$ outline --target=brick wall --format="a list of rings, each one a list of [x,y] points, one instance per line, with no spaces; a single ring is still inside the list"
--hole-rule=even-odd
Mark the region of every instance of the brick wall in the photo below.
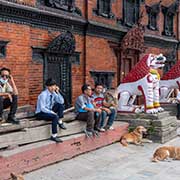
[[[116,73],[117,72],[117,68],[116,63],[117,65],[117,60],[115,55],[113,51],[110,47],[107,40],[105,39],[88,36],[87,35],[86,42],[86,81],[90,83],[93,87],[94,85],[94,81],[90,75],[89,71],[112,71]],[[115,87],[117,86],[117,79],[115,75],[112,86]]]
[[[12,70],[12,74],[14,77],[16,83],[19,90],[19,96],[20,104],[28,104],[29,102],[29,82],[27,76],[28,78],[29,71],[28,73],[29,62],[31,59],[31,53],[29,45],[30,45],[29,41],[30,29],[28,26],[20,25],[17,24],[0,22],[0,40],[5,40],[10,42],[7,45],[7,54],[6,58],[1,58],[0,61],[0,67],[4,66],[9,68]]]
[[[10,0],[8,1],[13,2],[23,5],[31,6],[35,6],[36,5],[36,1],[38,0]]]
[[[58,31],[33,27],[26,25],[13,23],[3,22],[0,21],[0,40],[9,41],[7,45],[7,56],[4,58],[0,58],[0,67],[4,66],[8,67],[12,70],[12,74],[17,84],[19,91],[19,105],[30,104],[34,106],[36,102],[38,94],[42,91],[43,87],[43,64],[37,62],[32,59],[32,47],[36,47],[47,48],[48,44],[56,37],[62,32]],[[115,72],[115,76],[112,83],[112,86],[115,87],[118,85],[117,80],[117,58],[113,50],[109,47],[108,39],[92,36],[87,35],[86,37],[83,35],[74,34],[76,41],[76,51],[80,53],[80,65],[76,64],[72,64],[72,98],[74,103],[75,99],[81,92],[81,87],[84,82],[90,83],[93,87],[94,81],[89,72],[94,70],[99,71],[111,71]],[[96,7],[96,0],[89,0],[88,3],[88,19],[94,21],[118,27],[117,26],[116,19],[109,19],[93,14],[93,11]],[[122,0],[117,0],[112,2],[112,10],[116,17],[117,18],[122,18]],[[149,34],[159,35],[160,36],[163,29],[163,16],[161,12],[158,19],[159,27],[159,31],[151,31],[146,28],[146,33]],[[164,53],[167,49],[156,47],[151,47],[149,46],[146,51],[146,53]],[[81,10],[83,15],[82,18],[85,18],[86,5],[84,0],[77,0],[76,4]],[[17,0],[18,3],[24,4],[28,6],[36,6],[36,0]],[[161,4],[168,6],[173,2],[169,0],[165,0]],[[159,1],[154,0],[153,2],[150,0],[146,0],[146,5],[151,5]],[[148,21],[146,12],[143,18],[143,24],[146,25]],[[174,29],[177,37],[177,27],[175,24]],[[178,56],[180,59],[180,51],[178,51]],[[141,8],[144,9],[144,4],[142,4]],[[175,22],[177,21],[177,17],[175,17]],[[141,57],[145,54],[141,54],[140,57]]]

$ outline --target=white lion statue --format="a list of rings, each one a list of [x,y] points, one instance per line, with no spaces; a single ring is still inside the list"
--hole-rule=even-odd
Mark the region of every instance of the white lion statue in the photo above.
[[[160,76],[157,70],[159,68],[163,67],[166,60],[166,59],[162,54],[156,55],[152,54],[148,54],[143,57],[132,69],[123,80],[123,81],[118,87],[119,100],[118,101],[118,111],[121,112],[132,112],[137,113],[142,112],[142,107],[133,104],[135,100],[137,95],[143,95],[144,97],[144,111],[147,113],[156,113],[164,111],[164,110],[161,106],[160,108],[159,99],[159,86]]]
[[[177,61],[177,62],[167,73],[163,75],[162,79],[160,81],[160,103],[171,103],[176,101],[171,98],[170,97],[172,93],[175,89],[179,89],[180,91],[180,61]]]

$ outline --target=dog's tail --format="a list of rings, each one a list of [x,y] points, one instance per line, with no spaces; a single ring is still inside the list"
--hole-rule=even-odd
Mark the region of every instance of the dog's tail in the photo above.
[[[122,137],[120,140],[120,142],[123,146],[127,147],[128,145],[128,144],[125,138]]]

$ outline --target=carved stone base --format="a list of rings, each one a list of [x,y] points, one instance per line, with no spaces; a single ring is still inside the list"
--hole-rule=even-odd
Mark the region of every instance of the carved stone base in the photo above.
[[[175,114],[172,117],[171,112],[167,111],[161,113],[152,115],[153,114],[134,114],[122,113],[118,113],[116,121],[122,121],[127,122],[131,125],[128,126],[133,129],[134,128],[137,126],[141,125],[147,128],[148,129],[148,133],[146,137],[147,138],[152,140],[153,142],[164,143],[176,137],[177,135],[177,122]]]

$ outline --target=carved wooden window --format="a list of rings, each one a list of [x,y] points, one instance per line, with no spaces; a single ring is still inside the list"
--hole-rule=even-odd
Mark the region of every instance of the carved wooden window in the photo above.
[[[177,54],[177,45],[175,45],[172,49],[172,50],[164,54],[164,55],[166,58],[166,60],[165,65],[163,69],[164,73],[168,72],[175,64],[177,61],[176,52]]]
[[[160,2],[151,6],[146,6],[146,10],[148,15],[148,25],[147,27],[152,30],[158,30],[157,23],[158,13],[159,15],[160,10],[160,6],[161,0]]]
[[[59,9],[70,12],[75,13],[79,15],[82,15],[81,11],[80,10],[80,9],[75,6],[75,0],[45,0],[44,3],[44,5],[54,8]]]
[[[2,58],[6,57],[6,46],[8,42],[6,41],[0,41],[0,58]]]
[[[112,88],[112,81],[115,73],[114,72],[98,71],[90,71],[90,73],[94,80],[94,84],[98,83],[102,83],[103,84],[105,88],[110,89]]]
[[[123,24],[127,26],[131,27],[135,24],[136,24],[139,18],[140,1],[141,0],[123,0]]]
[[[111,1],[113,0],[97,0],[97,9],[93,10],[97,13],[95,14],[108,18],[113,18],[114,16],[114,14],[113,14],[111,9],[112,3]]]
[[[178,9],[178,2],[176,2],[174,3],[168,7],[162,6],[162,12],[164,15],[164,29],[162,33],[164,35],[169,36],[173,36],[174,34],[173,30],[174,22],[174,17]]]

